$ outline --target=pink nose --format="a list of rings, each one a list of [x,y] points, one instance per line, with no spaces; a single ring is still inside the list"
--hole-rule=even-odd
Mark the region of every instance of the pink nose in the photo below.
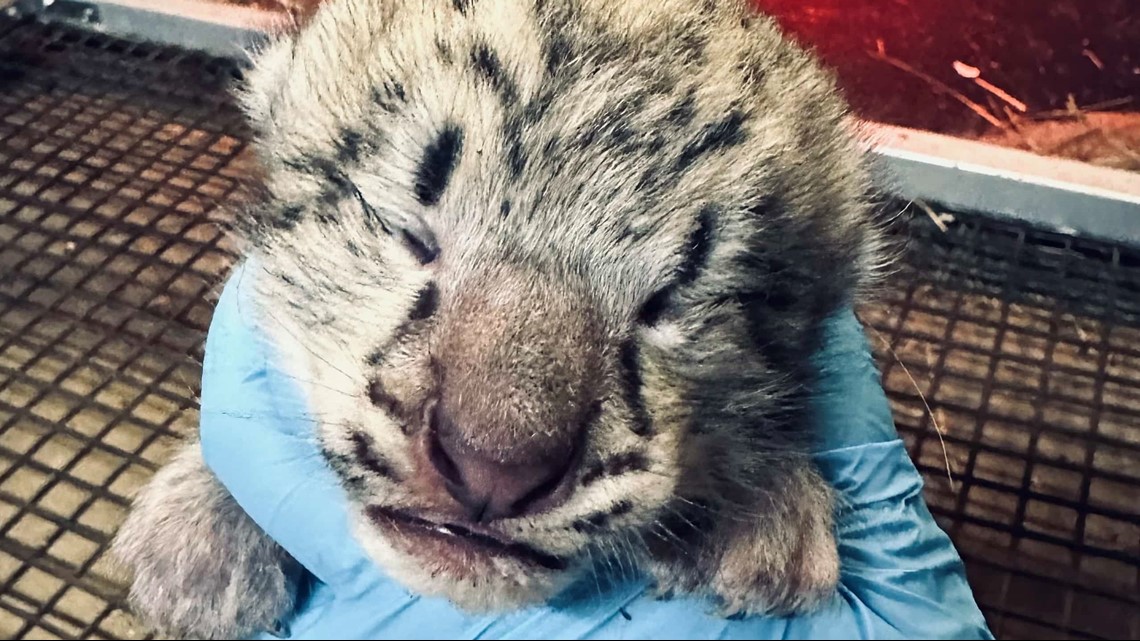
[[[456,429],[439,403],[435,408],[432,419],[430,458],[434,466],[443,478],[448,492],[465,510],[469,519],[476,523],[485,523],[499,519],[511,518],[539,511],[553,505],[557,495],[568,479],[574,452],[569,450],[554,456],[540,454],[522,459],[518,462],[503,462],[475,449],[465,442],[460,430]]]

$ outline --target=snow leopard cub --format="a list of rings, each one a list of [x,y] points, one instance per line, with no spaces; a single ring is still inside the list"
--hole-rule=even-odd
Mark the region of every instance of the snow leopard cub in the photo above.
[[[588,571],[588,561],[620,548],[656,580],[660,591],[709,597],[727,613],[791,613],[809,610],[833,593],[839,574],[832,492],[810,465],[803,402],[813,387],[808,358],[819,342],[821,319],[859,295],[880,260],[881,235],[870,204],[868,167],[830,75],[742,0],[327,0],[298,32],[280,37],[259,56],[242,98],[255,132],[266,197],[244,222],[244,239],[256,261],[257,309],[246,310],[287,354],[280,367],[304,385],[327,460],[343,481],[359,542],[384,571],[416,593],[446,597],[467,610],[507,609],[546,600]],[[147,622],[171,633],[222,638],[270,627],[291,608],[296,562],[258,529],[205,467],[198,444],[190,444],[144,489],[115,542],[115,553],[133,573],[132,606]]]

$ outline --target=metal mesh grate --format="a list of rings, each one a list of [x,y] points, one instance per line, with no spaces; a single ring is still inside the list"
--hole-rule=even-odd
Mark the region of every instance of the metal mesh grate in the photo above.
[[[972,584],[996,634],[1005,637],[1140,638],[1140,251],[960,215],[948,232],[940,232],[925,215],[912,221],[912,251],[886,294],[887,304],[862,311],[875,339],[898,427],[927,480],[927,499],[967,560]],[[947,464],[954,473],[953,488],[947,477]]]
[[[132,495],[180,437],[195,428],[200,349],[218,279],[231,259],[222,235],[207,218],[214,204],[240,195],[245,130],[225,91],[238,72],[230,64],[178,51],[31,23],[0,22],[0,431],[0,636],[7,638],[138,638],[145,635],[119,607],[123,589],[102,554]],[[944,234],[921,214],[910,225],[911,248],[883,303],[862,311],[880,355],[897,422],[927,480],[930,505],[966,557],[976,593],[997,635],[1004,637],[1140,638],[1140,386],[1140,253],[962,215]],[[941,444],[918,391],[922,390],[943,433],[956,487],[949,489]]]
[[[0,283],[0,636],[7,638],[134,638],[143,633],[117,608],[122,590],[102,554],[133,493],[162,460],[174,440],[196,425],[197,356],[211,310],[207,296],[227,260],[220,232],[205,219],[211,204],[229,196],[237,187],[241,127],[221,89],[232,75],[228,66],[179,52],[111,40],[74,31],[0,21]]]

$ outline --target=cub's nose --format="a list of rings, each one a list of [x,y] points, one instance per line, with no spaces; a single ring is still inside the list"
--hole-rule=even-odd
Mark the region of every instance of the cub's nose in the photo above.
[[[575,458],[572,449],[552,455],[543,453],[523,458],[513,458],[509,463],[480,451],[465,442],[460,429],[455,429],[437,404],[433,417],[433,428],[430,432],[429,456],[433,465],[443,478],[448,492],[464,509],[469,520],[475,523],[484,523],[540,511],[556,504],[569,480],[569,473]]]
[[[505,264],[485,272],[474,272],[445,290],[432,339],[434,391],[425,445],[429,457],[453,497],[464,507],[471,521],[484,522],[535,513],[551,508],[568,497],[571,474],[587,441],[588,427],[601,410],[598,402],[608,335],[587,289],[548,273]]]

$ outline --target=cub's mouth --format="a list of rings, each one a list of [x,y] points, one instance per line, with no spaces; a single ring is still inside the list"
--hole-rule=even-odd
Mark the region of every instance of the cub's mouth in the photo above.
[[[378,506],[369,506],[366,512],[372,523],[389,534],[393,544],[414,556],[428,557],[437,562],[462,568],[477,567],[495,559],[508,559],[530,568],[539,568],[553,572],[565,571],[569,564],[566,559],[542,552],[528,545],[502,537],[475,531],[457,524],[433,522],[395,509]]]

